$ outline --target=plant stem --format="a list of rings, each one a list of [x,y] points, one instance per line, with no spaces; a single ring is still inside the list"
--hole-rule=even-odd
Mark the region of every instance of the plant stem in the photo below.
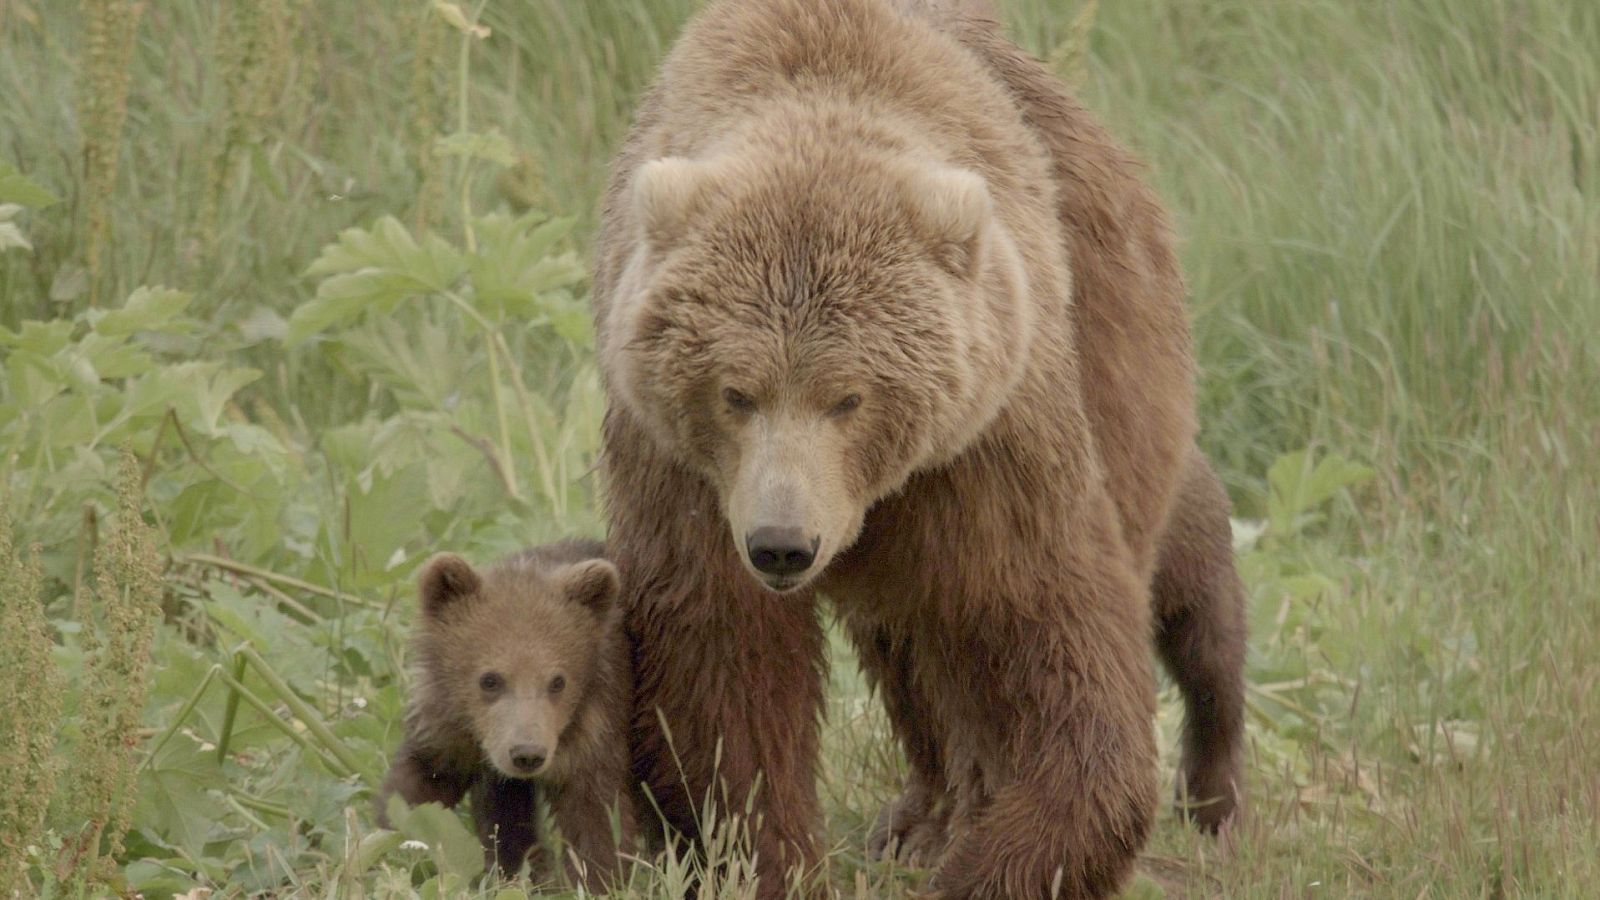
[[[523,403],[525,418],[527,413],[524,387],[496,326],[486,318],[467,300],[456,291],[444,290],[440,294],[471,319],[483,330],[487,346],[490,371],[491,390],[500,434],[500,464],[503,469],[503,475],[513,500],[521,500],[514,458],[511,453],[508,422],[497,356],[504,359],[506,366],[511,369],[513,389]],[[534,440],[536,455],[541,461],[541,474],[546,475],[547,463],[543,462],[543,448],[539,441]],[[530,437],[537,437],[530,428]]]
[[[242,682],[226,672],[220,672],[218,676],[223,682],[237,692],[238,696],[262,714],[268,722],[313,756],[338,777],[345,777],[354,773],[343,766],[339,759],[329,754],[283,719],[267,703],[244,686]]]
[[[315,584],[293,577],[210,554],[193,553],[181,557],[180,561],[192,564],[207,566],[266,581],[272,582],[333,599],[375,609],[383,608],[382,604]]]
[[[350,774],[360,774],[369,781],[359,759],[349,747],[331,731],[316,711],[293,691],[276,671],[247,644],[238,651],[257,673],[323,745],[334,754]]]
[[[236,718],[240,696],[237,691],[230,690],[229,696],[225,706],[224,717],[217,743],[217,760],[220,765],[226,759]],[[234,660],[233,681],[241,684],[245,673],[246,660],[235,651]]]

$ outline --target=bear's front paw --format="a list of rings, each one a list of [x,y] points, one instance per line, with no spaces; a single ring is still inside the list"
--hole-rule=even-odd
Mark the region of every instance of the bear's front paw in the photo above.
[[[929,792],[918,787],[908,787],[899,797],[884,806],[869,834],[867,848],[868,858],[875,861],[894,860],[909,867],[921,868],[933,865],[943,853],[947,842],[947,815],[941,810],[937,810]]]

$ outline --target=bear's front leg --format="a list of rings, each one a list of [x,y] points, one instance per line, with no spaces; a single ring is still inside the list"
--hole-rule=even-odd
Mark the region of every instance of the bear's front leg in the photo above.
[[[594,766],[578,773],[572,781],[551,794],[552,815],[567,846],[562,860],[570,883],[584,886],[590,894],[604,894],[618,884],[624,863],[621,853],[632,852],[636,834],[635,809],[628,790],[629,764],[625,743],[607,749],[616,751],[615,757],[596,761]]]
[[[949,663],[941,690],[953,709],[982,710],[971,731],[975,780],[952,817],[951,841],[932,885],[943,900],[1030,900],[1048,898],[1098,898],[1114,894],[1129,875],[1152,825],[1157,789],[1156,751],[1152,726],[1155,687],[1147,648],[1148,608],[1130,569],[1109,558],[1080,559],[1059,576],[1060,585],[1016,585],[1024,594],[990,606],[994,614],[964,641],[967,652]]]
[[[520,872],[525,862],[529,864],[531,877],[535,882],[543,879],[546,867],[545,855],[539,841],[537,814],[538,786],[531,780],[508,778],[493,771],[485,771],[473,788],[472,810],[479,837],[485,849],[486,868],[499,870],[502,877],[514,877]]]
[[[675,616],[643,616],[638,635],[634,767],[671,829],[698,842],[705,839],[704,816],[713,815],[718,826],[749,829],[757,858],[758,898],[784,898],[794,877],[807,877],[816,867],[821,820],[815,784],[822,691],[821,661],[824,638],[811,598],[763,596],[743,572],[730,572],[718,590],[680,600]]]
[[[870,859],[895,859],[912,866],[931,864],[943,853],[948,809],[942,799],[948,791],[939,742],[933,733],[933,715],[910,681],[910,638],[870,619],[869,614],[857,608],[846,616],[847,629],[869,684],[880,696],[892,728],[905,753],[910,770],[901,793],[882,808],[869,834],[866,849]]]

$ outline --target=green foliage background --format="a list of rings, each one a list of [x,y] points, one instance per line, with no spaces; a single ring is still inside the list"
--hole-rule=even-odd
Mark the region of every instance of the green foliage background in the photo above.
[[[0,490],[19,545],[41,546],[42,592],[65,712],[54,754],[70,773],[93,715],[79,704],[94,642],[92,557],[112,526],[118,454],[131,448],[164,573],[148,693],[141,697],[133,826],[102,890],[336,896],[480,893],[456,819],[422,813],[392,836],[372,830],[367,792],[397,740],[412,570],[445,546],[481,559],[563,533],[600,532],[591,473],[601,410],[584,299],[584,261],[606,163],[651,72],[694,3],[542,0],[464,5],[366,0],[326,4],[0,0]],[[1202,365],[1203,442],[1229,482],[1252,605],[1250,818],[1217,845],[1165,818],[1133,892],[1154,895],[1584,896],[1600,866],[1600,316],[1600,5],[1549,0],[1353,3],[1336,0],[1126,0],[1105,4],[1004,0],[1013,35],[1053,64],[1149,163],[1180,223]],[[899,762],[843,648],[834,665],[824,772],[833,883],[856,896],[894,896],[919,877],[862,861],[864,825],[894,788]],[[67,894],[59,857],[81,824],[60,797],[24,848],[29,891]],[[674,897],[687,877],[670,859],[636,878],[633,893]],[[1167,690],[1158,724],[1170,756],[1180,710]]]

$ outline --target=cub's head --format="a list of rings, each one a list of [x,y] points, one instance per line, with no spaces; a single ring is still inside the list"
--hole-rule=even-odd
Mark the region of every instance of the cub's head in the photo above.
[[[598,669],[599,650],[608,633],[617,626],[618,573],[612,564],[600,558],[546,567],[527,554],[480,573],[458,555],[441,554],[428,561],[419,577],[421,616],[417,625],[419,672],[436,703],[447,705],[456,721],[469,728],[490,763],[507,777],[528,778],[547,774],[558,762],[564,734],[580,709]]]
[[[715,486],[740,556],[751,574],[776,592],[805,586],[856,539],[867,509],[919,471],[957,456],[1001,409],[1026,364],[1031,311],[1023,262],[981,176],[970,170],[904,156],[852,151],[771,153],[735,152],[706,159],[664,158],[645,163],[633,176],[631,216],[638,228],[638,245],[625,267],[603,326],[609,337],[604,359],[611,384],[657,442]]]

